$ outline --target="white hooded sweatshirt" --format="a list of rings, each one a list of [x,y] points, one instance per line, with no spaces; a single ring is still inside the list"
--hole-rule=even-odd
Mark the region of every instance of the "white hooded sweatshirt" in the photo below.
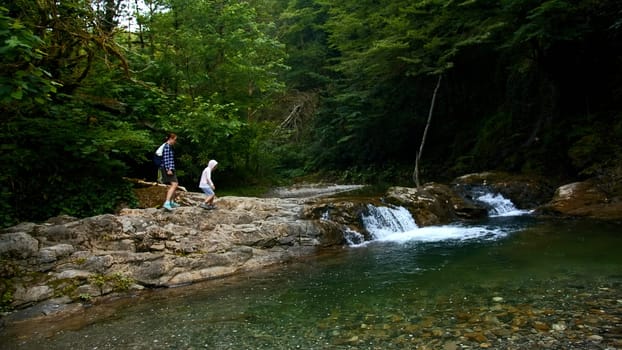
[[[215,187],[214,183],[212,182],[211,175],[212,170],[215,168],[218,163],[216,160],[210,160],[207,167],[203,170],[199,184],[200,189],[201,188],[206,188],[208,187],[214,189]]]

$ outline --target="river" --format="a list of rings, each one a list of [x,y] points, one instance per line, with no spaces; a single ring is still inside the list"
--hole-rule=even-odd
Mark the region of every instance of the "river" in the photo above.
[[[622,224],[580,220],[537,219],[524,212],[495,215],[478,223],[420,228],[402,217],[399,208],[379,209],[379,216],[364,218],[375,240],[327,250],[311,258],[256,272],[179,288],[146,292],[86,309],[81,314],[51,322],[30,321],[17,324],[2,331],[1,349],[377,349],[622,349]],[[399,220],[401,227],[388,229],[391,223],[378,221]]]

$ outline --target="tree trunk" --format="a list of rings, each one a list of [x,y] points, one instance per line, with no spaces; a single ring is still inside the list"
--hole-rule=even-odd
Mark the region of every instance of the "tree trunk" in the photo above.
[[[415,169],[413,175],[415,183],[417,188],[420,188],[419,169],[419,165],[421,156],[426,138],[428,130],[430,125],[436,98],[438,90],[440,86],[442,75],[439,75],[436,86],[434,90],[432,98],[426,125],[424,131],[421,142],[419,150],[416,157]]]

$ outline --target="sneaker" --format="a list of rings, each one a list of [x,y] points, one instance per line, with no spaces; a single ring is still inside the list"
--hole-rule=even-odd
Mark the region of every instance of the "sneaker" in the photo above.
[[[174,208],[180,207],[180,204],[177,203],[173,201],[171,201],[171,206]]]
[[[204,209],[211,209],[210,206],[204,203],[202,203],[198,206]]]
[[[212,204],[208,205],[209,209],[216,209],[216,206]]]
[[[167,210],[171,211],[175,208],[170,204],[172,203],[165,203],[163,206],[163,208]]]

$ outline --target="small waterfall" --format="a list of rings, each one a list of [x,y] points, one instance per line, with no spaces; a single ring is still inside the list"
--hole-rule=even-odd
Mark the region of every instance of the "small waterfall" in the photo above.
[[[399,206],[383,206],[377,207],[368,203],[365,213],[361,216],[362,222],[372,241],[395,242],[399,243],[408,242],[428,242],[482,240],[494,240],[508,235],[508,229],[493,225],[475,226],[459,223],[437,226],[418,227],[410,212],[406,208]],[[472,192],[472,197],[486,205],[489,209],[489,216],[493,217],[504,216],[517,216],[527,214],[531,211],[517,209],[511,201],[500,194],[493,194],[487,189],[480,189]],[[344,237],[349,246],[360,246],[368,243],[360,233],[345,228]]]
[[[493,194],[488,192],[486,193],[478,193],[475,198],[479,201],[485,203],[489,208],[488,212],[490,216],[512,216],[523,215],[528,213],[531,211],[517,209],[511,200],[507,199],[500,194]]]
[[[363,215],[362,220],[365,227],[374,239],[380,239],[397,232],[402,232],[411,231],[417,229],[418,227],[409,211],[403,207],[397,207],[393,208],[387,207],[378,207],[368,204],[367,207],[368,211],[368,215]]]
[[[413,242],[465,241],[474,239],[485,240],[492,240],[507,236],[507,231],[498,227],[478,226],[468,226],[461,224],[454,224],[438,226],[431,226],[420,228],[416,225],[415,221],[410,213],[406,208],[400,207],[377,207],[367,204],[367,213],[362,216],[362,220],[363,224],[370,235],[373,241],[396,242],[396,243]],[[350,246],[358,246],[365,245],[362,235],[356,232],[352,231],[344,233],[344,237]]]

